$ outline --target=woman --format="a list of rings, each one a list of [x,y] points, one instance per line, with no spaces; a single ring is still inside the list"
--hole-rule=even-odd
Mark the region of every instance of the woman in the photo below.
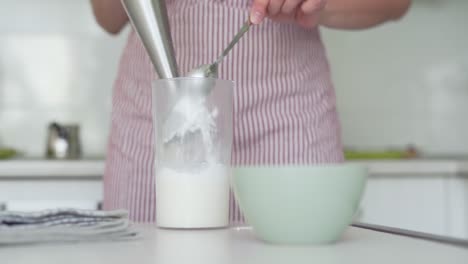
[[[236,47],[220,69],[220,78],[236,81],[234,106],[235,120],[232,165],[257,164],[304,164],[341,162],[343,158],[339,123],[336,110],[334,89],[331,82],[328,63],[318,30],[319,26],[341,29],[363,29],[402,17],[408,8],[411,0],[256,0],[252,2],[247,0],[166,0],[175,50],[181,74],[187,73],[197,65],[213,61],[246,19],[250,11],[251,23],[262,25],[253,27]],[[153,174],[154,158],[151,110],[151,81],[157,78],[146,53],[136,34],[132,30],[122,57],[113,95],[112,123],[104,181],[104,209],[125,208],[129,210],[131,219],[138,222],[155,222],[155,184]],[[106,31],[116,34],[129,22],[119,0],[92,0],[94,12],[98,22]],[[232,198],[230,219],[233,223],[243,221],[242,216]]]

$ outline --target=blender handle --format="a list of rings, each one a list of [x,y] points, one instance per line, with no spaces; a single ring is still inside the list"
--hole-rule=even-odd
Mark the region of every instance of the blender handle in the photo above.
[[[142,42],[160,79],[170,78],[174,78],[179,76],[177,63],[175,58],[175,54],[172,41],[165,0],[121,0],[125,10],[134,28]]]

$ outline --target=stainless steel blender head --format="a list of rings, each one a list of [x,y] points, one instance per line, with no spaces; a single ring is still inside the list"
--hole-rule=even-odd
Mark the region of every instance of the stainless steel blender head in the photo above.
[[[121,0],[128,16],[144,46],[152,62],[157,73],[161,79],[178,77],[179,74],[172,41],[165,2],[165,0]]]

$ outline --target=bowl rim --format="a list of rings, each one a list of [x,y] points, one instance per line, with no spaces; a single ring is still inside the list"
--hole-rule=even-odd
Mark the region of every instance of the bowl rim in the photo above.
[[[294,169],[294,170],[301,169],[301,170],[306,169],[310,170],[321,169],[344,169],[348,168],[361,169],[368,171],[368,166],[362,164],[348,163],[330,163],[326,164],[290,164],[282,165],[278,164],[266,165],[248,165],[232,166],[232,170],[243,170],[247,169],[258,170],[269,169],[267,170],[274,169],[279,169],[283,170]]]

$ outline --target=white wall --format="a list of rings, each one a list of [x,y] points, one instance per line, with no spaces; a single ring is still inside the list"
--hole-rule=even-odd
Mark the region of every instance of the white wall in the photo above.
[[[350,32],[324,30],[324,37],[331,62],[343,128],[343,136],[346,146],[371,147],[401,146],[411,143],[430,153],[442,154],[451,153],[468,154],[468,39],[468,0],[414,0],[414,4],[408,16],[398,23],[392,23],[368,31]],[[30,156],[41,156],[44,150],[47,124],[52,120],[81,123],[85,155],[104,155],[109,123],[111,91],[121,50],[126,40],[126,32],[116,38],[107,35],[96,25],[89,6],[89,0],[1,0],[0,17],[0,144],[9,145],[24,151]]]
[[[399,147],[408,144],[414,144],[430,154],[468,154],[468,0],[414,0],[412,8],[406,17],[398,23],[390,23],[368,31],[350,32],[323,30],[323,36],[327,46],[336,87],[343,129],[344,142],[348,146],[375,148],[391,146]]]
[[[111,104],[111,91],[121,51],[126,39],[125,33],[118,37],[112,37],[103,32],[96,24],[88,0],[1,0],[0,17],[0,144],[11,146],[26,152],[30,156],[38,156],[44,154],[47,124],[54,119],[60,122],[75,122],[81,124],[83,146],[86,155],[100,156],[104,154],[107,137]]]

